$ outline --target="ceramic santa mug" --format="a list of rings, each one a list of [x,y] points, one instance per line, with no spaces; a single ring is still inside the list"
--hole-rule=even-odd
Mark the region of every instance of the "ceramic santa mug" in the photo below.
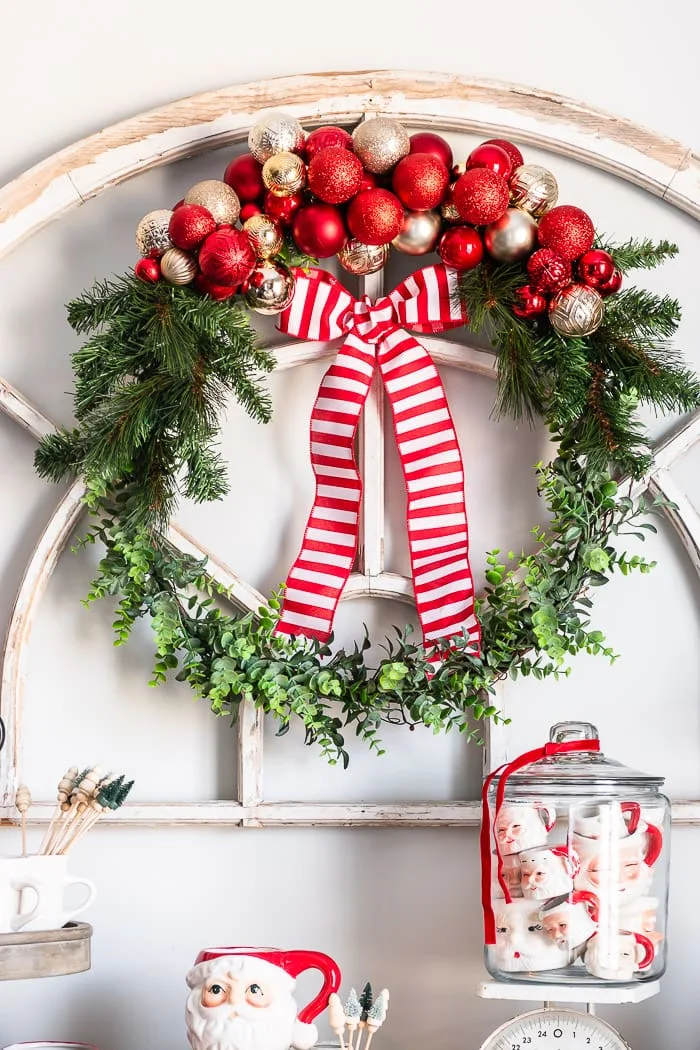
[[[612,802],[595,807],[592,813],[587,808],[573,814],[573,830],[574,836],[588,840],[597,840],[604,836],[625,837],[635,833],[639,825],[641,814],[641,808],[638,803],[630,801],[624,801],[620,803]]]
[[[529,805],[505,803],[497,812],[494,823],[496,840],[500,853],[504,856],[547,844],[547,834],[552,830],[556,821],[556,811],[554,807],[540,804]]]
[[[573,880],[580,867],[578,857],[575,851],[566,846],[543,846],[523,851],[518,854],[520,865],[520,884],[523,897],[542,900],[566,894],[573,890]]]
[[[584,891],[575,892],[549,900],[540,909],[539,914],[544,933],[561,948],[566,948],[573,951],[578,949],[596,933],[599,916],[599,902],[595,894]]]
[[[657,897],[643,896],[638,898],[625,901],[619,909],[619,915],[620,925],[626,930],[646,936],[652,943],[656,952],[663,938],[663,934],[657,930],[657,916],[659,901]]]
[[[493,905],[495,917],[496,931],[495,946],[488,946],[489,961],[504,972],[544,971],[567,966],[571,960],[571,954],[568,949],[557,944],[544,933],[537,903],[531,900],[520,899],[507,903],[502,900],[494,901]]]
[[[67,869],[68,858],[64,855],[32,855],[24,857],[0,857],[0,932],[9,932],[58,929],[83,912],[93,901],[96,891],[94,884],[88,879],[69,876]],[[85,891],[82,902],[72,904],[68,895],[74,886],[79,886]]]
[[[329,956],[315,951],[249,947],[220,947],[201,951],[186,979],[191,990],[187,1001],[186,1018],[188,1037],[192,1050],[271,1050],[310,1050],[319,1038],[313,1020],[327,1005],[330,994],[338,991],[341,979],[339,968]],[[323,986],[315,998],[299,1011],[292,996],[297,976],[308,969],[317,969],[323,974]]]
[[[598,933],[592,937],[587,945],[584,957],[584,963],[589,973],[602,979],[623,982],[632,981],[636,973],[649,967],[653,961],[655,952],[652,942],[644,934],[623,931],[602,938]]]
[[[501,857],[502,867],[502,876],[511,898],[522,898],[521,878],[519,854],[510,854]],[[491,895],[494,900],[505,899],[505,893],[498,875],[498,857],[494,852],[491,870],[492,879],[491,886]]]
[[[575,889],[589,890],[601,896],[619,898],[621,902],[634,899],[646,894],[652,881],[653,873],[652,869],[661,852],[663,842],[661,830],[653,825],[645,824],[625,838],[601,841],[595,849],[582,848],[582,840],[574,836],[573,841],[581,859],[581,867],[574,880]]]

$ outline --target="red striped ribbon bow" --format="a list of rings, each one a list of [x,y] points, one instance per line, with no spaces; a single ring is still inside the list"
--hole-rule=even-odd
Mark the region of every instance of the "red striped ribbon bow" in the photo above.
[[[358,301],[328,272],[295,270],[296,290],[291,305],[280,315],[279,330],[302,339],[326,341],[345,335],[345,342],[321,383],[311,418],[311,459],[316,481],[316,493],[299,554],[288,575],[278,632],[291,635],[301,634],[327,640],[341,593],[353,566],[358,542],[358,524],[362,485],[354,454],[354,440],[360,415],[378,366],[392,410],[394,427],[408,495],[407,522],[416,605],[425,645],[466,632],[478,652],[481,631],[474,613],[474,590],[468,555],[468,538],[462,458],[442,382],[428,352],[404,327],[420,332],[438,332],[464,323],[465,313],[456,293],[456,273],[440,264],[417,271],[387,296],[373,304],[368,297]]]

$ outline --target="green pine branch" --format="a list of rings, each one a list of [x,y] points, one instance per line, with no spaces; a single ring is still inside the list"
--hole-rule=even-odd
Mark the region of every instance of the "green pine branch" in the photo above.
[[[616,267],[624,274],[634,269],[652,269],[675,257],[678,253],[678,246],[666,240],[655,242],[648,238],[638,239],[634,238],[622,243],[617,243],[604,235],[597,235],[595,243],[595,247],[605,250],[613,257]]]

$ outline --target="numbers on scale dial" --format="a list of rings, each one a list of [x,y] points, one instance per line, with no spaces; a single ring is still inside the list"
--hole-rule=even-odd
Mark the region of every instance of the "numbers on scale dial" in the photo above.
[[[553,1009],[545,1011],[538,1011],[515,1018],[500,1028],[483,1046],[481,1050],[629,1050],[628,1046],[610,1026],[595,1016],[574,1011]]]

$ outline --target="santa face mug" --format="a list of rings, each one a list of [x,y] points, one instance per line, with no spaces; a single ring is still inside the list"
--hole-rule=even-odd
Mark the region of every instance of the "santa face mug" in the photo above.
[[[637,973],[649,967],[654,960],[654,946],[648,938],[641,934],[623,931],[606,936],[596,935],[588,942],[584,957],[584,963],[589,973],[605,980],[620,982],[631,982]]]
[[[522,851],[518,856],[520,863],[520,884],[524,898],[543,900],[569,893],[573,888],[573,880],[579,869],[579,862],[576,853],[565,846],[537,847]]]
[[[310,1050],[318,1040],[317,1027],[311,1022],[327,1005],[329,995],[340,988],[340,972],[336,963],[325,954],[313,951],[234,947],[210,949],[200,952],[195,965],[187,975],[187,984],[191,990],[187,1001],[186,1018],[188,1037],[192,1050],[289,1050]],[[297,1013],[297,1005],[292,995],[297,975],[308,969],[319,969],[324,977],[323,987],[314,1000]]]
[[[567,966],[570,961],[570,952],[553,941],[544,934],[537,902],[523,899],[510,902],[494,901],[496,928],[496,944],[486,949],[491,963],[504,972],[544,971]]]
[[[596,933],[599,914],[599,901],[593,893],[574,891],[572,894],[549,900],[540,909],[539,916],[544,932],[558,947],[567,949],[579,956],[581,947]]]
[[[519,854],[509,854],[501,857],[502,869],[502,877],[511,897],[516,898],[524,897],[521,885],[521,875]],[[498,875],[498,859],[495,855],[492,864],[492,877],[491,892],[493,900],[504,899],[505,895],[504,890]]]
[[[553,828],[556,820],[556,810],[552,806],[538,805],[505,804],[501,807],[495,818],[495,835],[500,853],[504,856],[547,844],[547,833]]]

